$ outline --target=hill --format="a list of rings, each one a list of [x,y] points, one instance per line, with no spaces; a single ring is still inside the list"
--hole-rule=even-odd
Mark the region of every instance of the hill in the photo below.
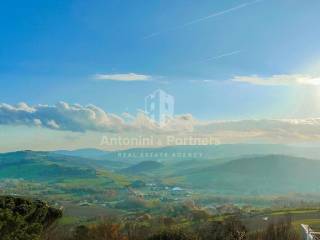
[[[52,181],[80,178],[95,178],[98,172],[127,167],[129,165],[105,160],[95,160],[72,156],[67,156],[50,152],[42,152],[30,151],[26,151],[20,151],[0,154],[0,178],[19,178],[28,180],[43,181]]]
[[[128,174],[134,174],[145,173],[149,173],[153,171],[161,169],[163,166],[164,165],[160,163],[155,161],[144,161],[137,164],[131,166],[120,171],[120,172]]]
[[[240,158],[232,161],[214,166],[210,168],[196,169],[185,176],[186,182],[194,187],[210,188],[213,191],[222,193],[261,194],[272,194],[294,192],[318,192],[320,189],[318,183],[320,180],[320,162],[315,160],[281,155],[267,155],[265,156],[252,156]]]
[[[169,162],[176,161],[181,161],[205,159],[205,160],[209,159],[230,158],[253,155],[268,155],[272,154],[285,155],[318,159],[320,154],[320,148],[310,147],[294,146],[274,144],[222,144],[220,145],[202,145],[194,146],[190,145],[180,146],[172,146],[156,148],[136,148],[118,151],[109,152],[99,157],[99,159],[126,163],[138,163],[144,161],[165,161]]]
[[[84,163],[78,162],[72,157],[56,155],[46,152],[21,151],[10,153],[0,154],[0,178],[21,178],[29,180],[43,180],[48,181],[61,178],[65,179],[70,178],[80,177],[81,178],[92,177],[96,175],[95,169]]]
[[[23,179],[31,181],[62,182],[64,188],[80,189],[82,187],[93,189],[99,187],[105,189],[111,186],[116,187],[122,187],[130,184],[132,176],[137,176],[145,182],[164,181],[176,185],[180,185],[192,189],[221,194],[250,195],[261,195],[286,194],[291,192],[300,193],[314,193],[319,192],[320,188],[317,184],[320,180],[320,161],[299,157],[277,154],[270,154],[262,155],[263,152],[267,152],[268,146],[262,145],[260,149],[253,151],[261,153],[256,155],[240,155],[251,152],[254,146],[244,145],[244,149],[240,150],[240,146],[227,145],[229,146],[211,146],[195,148],[191,147],[189,151],[193,149],[202,150],[206,148],[208,152],[213,151],[218,153],[211,158],[180,158],[172,159],[158,156],[145,161],[125,160],[117,162],[114,157],[111,161],[107,159],[95,160],[65,155],[49,152],[40,152],[24,151],[0,154],[0,179],[13,178]],[[169,147],[173,151],[180,151],[186,147]],[[231,157],[218,157],[229,149],[231,151],[225,154]],[[143,151],[151,151],[151,149],[143,149]],[[279,146],[274,149],[281,150]]]
[[[67,156],[79,157],[83,158],[94,159],[99,158],[107,154],[108,154],[108,152],[97,149],[91,148],[83,148],[85,149],[67,150],[59,150],[52,152],[54,153]]]

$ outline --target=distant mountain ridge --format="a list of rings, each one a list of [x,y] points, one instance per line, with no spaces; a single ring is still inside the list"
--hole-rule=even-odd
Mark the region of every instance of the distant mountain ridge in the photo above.
[[[70,150],[57,150],[52,152],[54,153],[69,156],[79,157],[88,158],[95,158],[93,159],[99,158],[109,153],[106,151],[101,150],[93,148],[82,148],[84,149]]]
[[[320,158],[320,148],[316,147],[293,146],[277,144],[222,144],[220,145],[197,145],[199,146],[189,145],[172,146],[151,148],[133,148],[122,150],[107,151],[93,148],[87,148],[71,150],[57,150],[49,152],[51,153],[60,154],[60,155],[78,157],[90,159],[115,161],[122,162],[127,162],[128,160],[132,163],[136,163],[151,160],[182,160],[205,159],[228,158],[250,155],[266,155],[273,154],[286,155],[316,159]]]
[[[111,151],[104,155],[99,157],[99,159],[106,159],[115,161],[136,163],[144,161],[154,160],[161,161],[178,161],[183,160],[206,159],[231,158],[242,156],[259,155],[266,155],[275,154],[309,158],[316,159],[320,159],[320,148],[312,147],[306,147],[271,144],[222,144],[220,145],[187,146],[173,146],[154,148],[138,148],[116,151]]]

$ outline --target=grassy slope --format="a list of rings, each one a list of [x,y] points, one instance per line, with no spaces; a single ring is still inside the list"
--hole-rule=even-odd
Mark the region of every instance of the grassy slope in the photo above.
[[[312,192],[320,190],[317,183],[320,179],[320,162],[306,159],[279,155],[267,155],[269,156],[250,157],[242,158],[222,164],[189,172],[186,176],[186,182],[196,187],[207,187],[219,191],[236,191],[244,193],[272,193],[295,192]]]
[[[20,151],[22,152],[17,152],[4,154],[0,154],[0,178],[4,179],[7,178],[21,178],[32,181],[55,182],[60,182],[68,186],[87,186],[92,187],[102,185],[106,186],[109,184],[121,186],[129,184],[129,182],[125,177],[97,167],[94,167],[95,161],[71,156],[66,156],[44,152]]]

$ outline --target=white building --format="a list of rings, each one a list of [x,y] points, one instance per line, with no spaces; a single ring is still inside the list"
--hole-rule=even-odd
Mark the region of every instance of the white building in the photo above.
[[[303,240],[320,240],[320,233],[318,232],[314,232],[310,227],[310,226],[303,224],[301,224],[301,225],[303,232]]]

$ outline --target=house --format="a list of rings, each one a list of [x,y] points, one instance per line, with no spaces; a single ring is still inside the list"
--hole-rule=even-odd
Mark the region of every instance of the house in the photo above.
[[[320,240],[320,233],[318,232],[314,232],[310,227],[310,226],[303,224],[301,224],[302,230],[303,240]]]
[[[173,187],[171,190],[171,194],[177,196],[187,196],[188,194],[188,193],[185,189],[178,187]]]

